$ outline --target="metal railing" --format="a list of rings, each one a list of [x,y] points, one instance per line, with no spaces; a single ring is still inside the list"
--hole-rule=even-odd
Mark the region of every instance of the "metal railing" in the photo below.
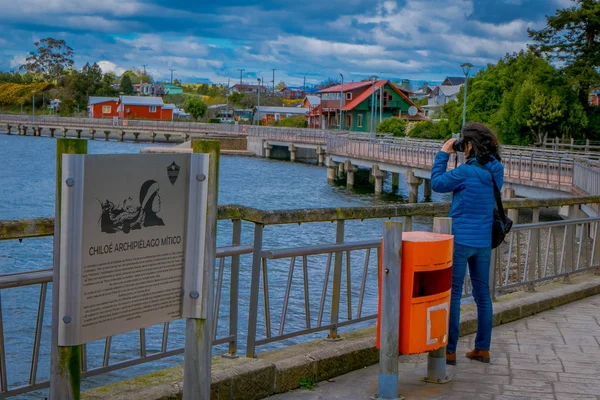
[[[575,154],[530,148],[522,148],[511,146],[505,146],[502,152],[502,161],[505,167],[505,179],[510,182],[522,182],[528,185],[570,191],[572,187],[578,189],[581,194],[589,194],[594,195],[600,192],[600,164],[595,156],[583,158],[579,154]],[[351,158],[376,161],[427,170],[431,169],[436,155],[440,148],[440,141],[425,141],[397,138],[376,139],[360,138],[355,136],[345,137],[335,137],[329,136],[327,146],[328,154]],[[454,168],[451,162],[449,168]]]
[[[425,217],[448,213],[449,205],[445,203],[423,203],[380,207],[275,211],[265,211],[235,206],[219,206],[219,220],[229,219],[234,222],[226,238],[232,245],[218,248],[216,275],[214,344],[228,344],[227,354],[236,355],[244,336],[246,356],[255,356],[257,347],[280,342],[287,343],[294,338],[328,330],[331,339],[337,338],[341,328],[359,327],[376,318],[377,292],[377,275],[379,235],[375,234],[370,238],[348,229],[348,221],[355,220],[357,232],[363,232],[362,224],[375,223],[383,218],[402,217],[407,230],[411,230],[414,216]],[[599,251],[597,246],[600,218],[516,225],[505,243],[494,254],[495,263],[493,292],[499,294],[524,287],[531,288],[543,281],[567,277],[572,274],[598,267]],[[38,379],[40,357],[47,357],[48,351],[41,351],[42,336],[49,334],[42,329],[45,315],[47,286],[52,280],[52,270],[40,270],[0,276],[0,296],[4,296],[7,289],[39,286],[36,326],[31,332],[34,344],[32,352],[28,355],[19,349],[19,358],[32,360],[28,377],[20,376],[16,382],[7,382],[5,331],[0,307],[0,398],[47,388],[49,382]],[[99,362],[91,366],[86,350],[83,359],[83,376],[88,377],[181,354],[184,350],[170,341],[169,324],[164,324],[159,347],[150,352],[146,345],[146,330],[140,330],[138,348],[124,353],[138,356],[112,363],[115,353],[111,352],[112,338],[104,338]],[[335,222],[335,235],[330,241],[321,235],[311,240],[302,234],[304,228],[299,227],[297,241],[306,243],[291,248],[277,245],[277,240],[262,240],[265,227],[286,225],[287,232],[297,224],[308,224],[320,232],[331,222]],[[0,221],[0,240],[17,239],[51,236],[52,219],[18,221]],[[535,200],[531,199],[510,200],[505,202],[506,209],[516,210],[533,208],[539,217],[539,208],[578,205],[599,203],[600,196],[591,197]],[[243,243],[242,225],[254,224],[252,245]],[[248,315],[248,331],[242,330],[239,318]],[[240,275],[250,278],[249,285],[240,285]],[[228,290],[224,291],[224,275],[230,276]],[[229,323],[219,322],[219,316],[228,316]],[[239,310],[239,304],[247,304],[249,310]],[[222,303],[229,304],[229,309],[224,311],[220,308]],[[465,285],[465,295],[470,295],[470,285]]]

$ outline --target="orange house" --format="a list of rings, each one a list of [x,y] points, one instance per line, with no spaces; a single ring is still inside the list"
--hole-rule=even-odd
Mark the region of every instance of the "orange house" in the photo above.
[[[89,118],[111,118],[117,116],[117,110],[119,103],[119,99],[110,97],[89,97]]]
[[[161,97],[131,96],[121,96],[116,115],[117,116],[122,119],[142,119],[165,120],[172,120],[173,116],[173,109],[166,107]]]

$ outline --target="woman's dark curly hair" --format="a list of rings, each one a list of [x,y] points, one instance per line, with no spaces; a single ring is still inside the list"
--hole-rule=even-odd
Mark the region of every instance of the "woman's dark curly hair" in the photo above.
[[[496,160],[501,161],[500,146],[498,141],[495,135],[488,127],[481,123],[477,122],[472,122],[464,126],[463,137],[464,141],[472,144],[473,152],[475,154],[470,154],[470,157],[476,157],[481,164],[484,164],[492,160],[491,156],[493,156]]]

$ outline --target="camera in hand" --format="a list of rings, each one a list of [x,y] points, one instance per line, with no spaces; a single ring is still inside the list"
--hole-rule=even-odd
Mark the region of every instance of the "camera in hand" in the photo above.
[[[453,143],[452,148],[455,152],[464,152],[465,150],[465,142],[463,138],[459,138]]]

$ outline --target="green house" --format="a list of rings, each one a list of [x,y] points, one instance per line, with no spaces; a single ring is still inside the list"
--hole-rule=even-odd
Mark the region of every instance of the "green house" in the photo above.
[[[346,83],[327,88],[320,91],[321,98],[320,111],[320,124],[323,129],[339,129],[340,113],[340,98],[342,98],[343,125],[341,129],[360,132],[370,132],[372,115],[374,110],[374,116],[375,128],[381,119],[396,117],[409,121],[418,121],[427,119],[413,101],[409,99],[410,92],[404,90],[394,85],[388,80],[379,80],[374,82],[370,81]],[[415,107],[417,113],[411,116],[408,111],[410,107]]]
[[[181,87],[171,84],[162,84],[163,87],[166,95],[172,95],[183,94],[183,90]]]

